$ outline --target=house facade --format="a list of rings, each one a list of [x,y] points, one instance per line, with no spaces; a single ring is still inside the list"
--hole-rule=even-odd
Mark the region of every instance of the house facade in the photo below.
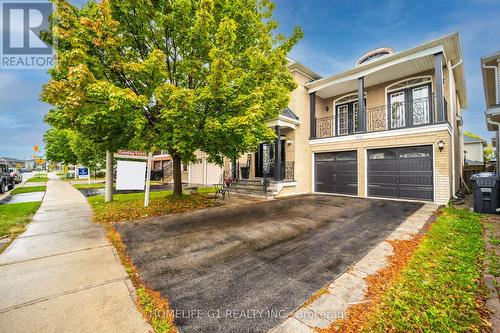
[[[464,148],[464,157],[465,165],[483,165],[485,162],[484,154],[484,150],[487,142],[482,139],[465,135],[463,136]]]
[[[497,144],[499,141],[500,111],[500,51],[495,52],[495,53],[482,57],[480,61],[481,63],[486,109],[485,115],[486,119],[487,127],[489,131],[495,132],[495,147],[498,147]],[[496,148],[496,171],[500,170],[499,150]]]
[[[261,144],[257,152],[246,154],[237,161],[225,164],[225,172],[235,174],[237,169],[248,173],[248,182],[269,179],[269,192],[278,197],[306,193],[324,193],[356,196],[429,201],[445,204],[458,188],[464,159],[463,151],[461,115],[467,103],[460,42],[458,34],[452,34],[397,53],[389,48],[376,49],[361,56],[350,70],[323,78],[296,61],[290,61],[289,68],[298,86],[291,94],[289,105],[277,118],[267,124],[276,131],[277,138],[274,142]]]

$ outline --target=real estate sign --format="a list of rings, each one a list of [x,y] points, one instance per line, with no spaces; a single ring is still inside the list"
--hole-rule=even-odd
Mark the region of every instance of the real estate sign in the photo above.
[[[79,167],[77,170],[78,174],[78,178],[81,179],[87,179],[91,176],[89,174],[89,169],[86,167]]]
[[[146,162],[131,161],[127,161],[119,160],[117,163],[116,188],[118,190],[144,190],[145,188]]]

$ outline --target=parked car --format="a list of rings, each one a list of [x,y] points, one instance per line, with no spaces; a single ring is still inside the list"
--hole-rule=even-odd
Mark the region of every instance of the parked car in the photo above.
[[[9,168],[10,175],[14,180],[15,184],[16,182],[17,184],[22,182],[22,173],[17,169],[13,168]]]
[[[0,193],[3,193],[14,188],[15,185],[14,178],[10,176],[8,165],[4,163],[0,163]]]
[[[152,180],[156,180],[156,181],[164,179],[163,178],[163,170],[151,170],[151,174],[150,179]]]

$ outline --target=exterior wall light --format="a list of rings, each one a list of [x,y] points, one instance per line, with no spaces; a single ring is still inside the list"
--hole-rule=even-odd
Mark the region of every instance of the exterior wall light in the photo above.
[[[445,142],[442,140],[441,139],[438,143],[438,147],[441,152],[444,148]]]
[[[328,112],[329,110],[329,106],[327,106],[329,105],[325,106],[325,111]]]

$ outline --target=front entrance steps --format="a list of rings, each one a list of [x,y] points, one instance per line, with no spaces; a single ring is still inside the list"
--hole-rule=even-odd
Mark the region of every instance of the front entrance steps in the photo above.
[[[238,193],[259,196],[273,196],[273,190],[271,187],[271,183],[269,183],[266,190],[264,187],[264,179],[241,179],[234,182],[231,186],[231,191]]]

